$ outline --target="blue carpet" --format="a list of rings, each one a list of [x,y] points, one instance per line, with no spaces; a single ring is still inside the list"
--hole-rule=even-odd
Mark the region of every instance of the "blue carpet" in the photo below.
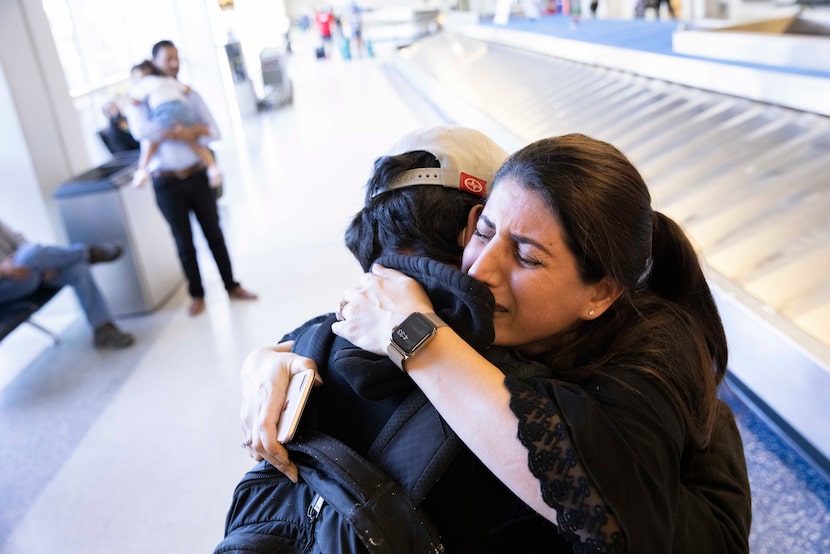
[[[752,495],[753,517],[750,539],[750,549],[753,554],[779,554],[783,553],[814,554],[830,554],[830,482],[774,431],[728,387],[722,387],[721,396],[733,409],[743,441]]]
[[[505,27],[512,30],[535,33],[559,38],[582,41],[597,44],[691,59],[701,59],[717,63],[794,74],[830,78],[830,72],[775,65],[758,64],[699,57],[675,53],[672,48],[672,35],[682,23],[678,21],[634,19],[630,20],[581,18],[578,24],[574,25],[570,16],[554,14],[543,16],[537,20],[512,17]],[[496,26],[490,21],[482,21],[481,26]]]

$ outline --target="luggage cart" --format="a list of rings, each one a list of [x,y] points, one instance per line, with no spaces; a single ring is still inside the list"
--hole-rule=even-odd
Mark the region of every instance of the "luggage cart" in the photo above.
[[[260,56],[261,68],[263,81],[264,97],[260,102],[260,106],[265,108],[274,107],[278,107],[291,102],[293,98],[292,84],[286,73],[285,68],[284,57],[279,49],[275,48],[266,48],[261,51]]]

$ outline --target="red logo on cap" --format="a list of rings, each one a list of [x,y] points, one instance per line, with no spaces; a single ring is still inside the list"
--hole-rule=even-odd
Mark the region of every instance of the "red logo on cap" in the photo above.
[[[460,174],[460,181],[459,186],[460,190],[465,191],[478,196],[483,196],[486,192],[486,181],[477,178],[462,172]]]

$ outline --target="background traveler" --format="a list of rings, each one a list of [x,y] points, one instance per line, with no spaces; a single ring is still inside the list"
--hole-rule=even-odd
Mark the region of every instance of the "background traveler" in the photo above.
[[[110,153],[115,154],[121,152],[135,151],[140,149],[140,145],[130,133],[129,126],[126,118],[115,101],[110,101],[104,106],[103,111],[107,119],[108,123],[107,127],[99,131],[99,135]]]
[[[138,140],[161,140],[158,150],[148,163],[148,170],[152,173],[153,186],[157,204],[171,228],[180,261],[188,283],[188,291],[192,299],[189,309],[190,316],[200,315],[205,309],[204,291],[195,248],[190,220],[190,212],[194,213],[212,253],[227,292],[231,299],[242,300],[256,299],[257,295],[243,288],[234,278],[230,258],[219,221],[216,193],[210,186],[206,169],[190,146],[204,137],[212,140],[219,139],[219,132],[214,119],[200,95],[191,88],[186,97],[197,118],[197,123],[189,127],[178,126],[170,130],[165,130],[150,122],[148,109],[145,104],[129,106],[127,114],[131,131]],[[171,41],[163,40],[152,46],[152,62],[169,77],[177,78],[179,70],[178,50]]]
[[[318,52],[322,51],[324,57],[331,57],[332,41],[332,34],[333,36],[332,26],[335,22],[335,17],[332,9],[330,7],[320,10],[315,13],[315,21],[321,41],[320,47],[318,48]]]

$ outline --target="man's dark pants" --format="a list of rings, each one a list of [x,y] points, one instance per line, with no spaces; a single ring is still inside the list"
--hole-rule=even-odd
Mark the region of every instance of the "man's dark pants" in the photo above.
[[[181,264],[188,282],[188,290],[191,298],[204,298],[204,292],[197,260],[189,214],[192,211],[200,225],[217,265],[226,290],[231,291],[240,284],[234,280],[230,259],[220,224],[215,190],[209,186],[206,170],[201,169],[182,179],[175,176],[157,175],[153,177],[153,184],[157,205],[170,226],[175,242]]]

